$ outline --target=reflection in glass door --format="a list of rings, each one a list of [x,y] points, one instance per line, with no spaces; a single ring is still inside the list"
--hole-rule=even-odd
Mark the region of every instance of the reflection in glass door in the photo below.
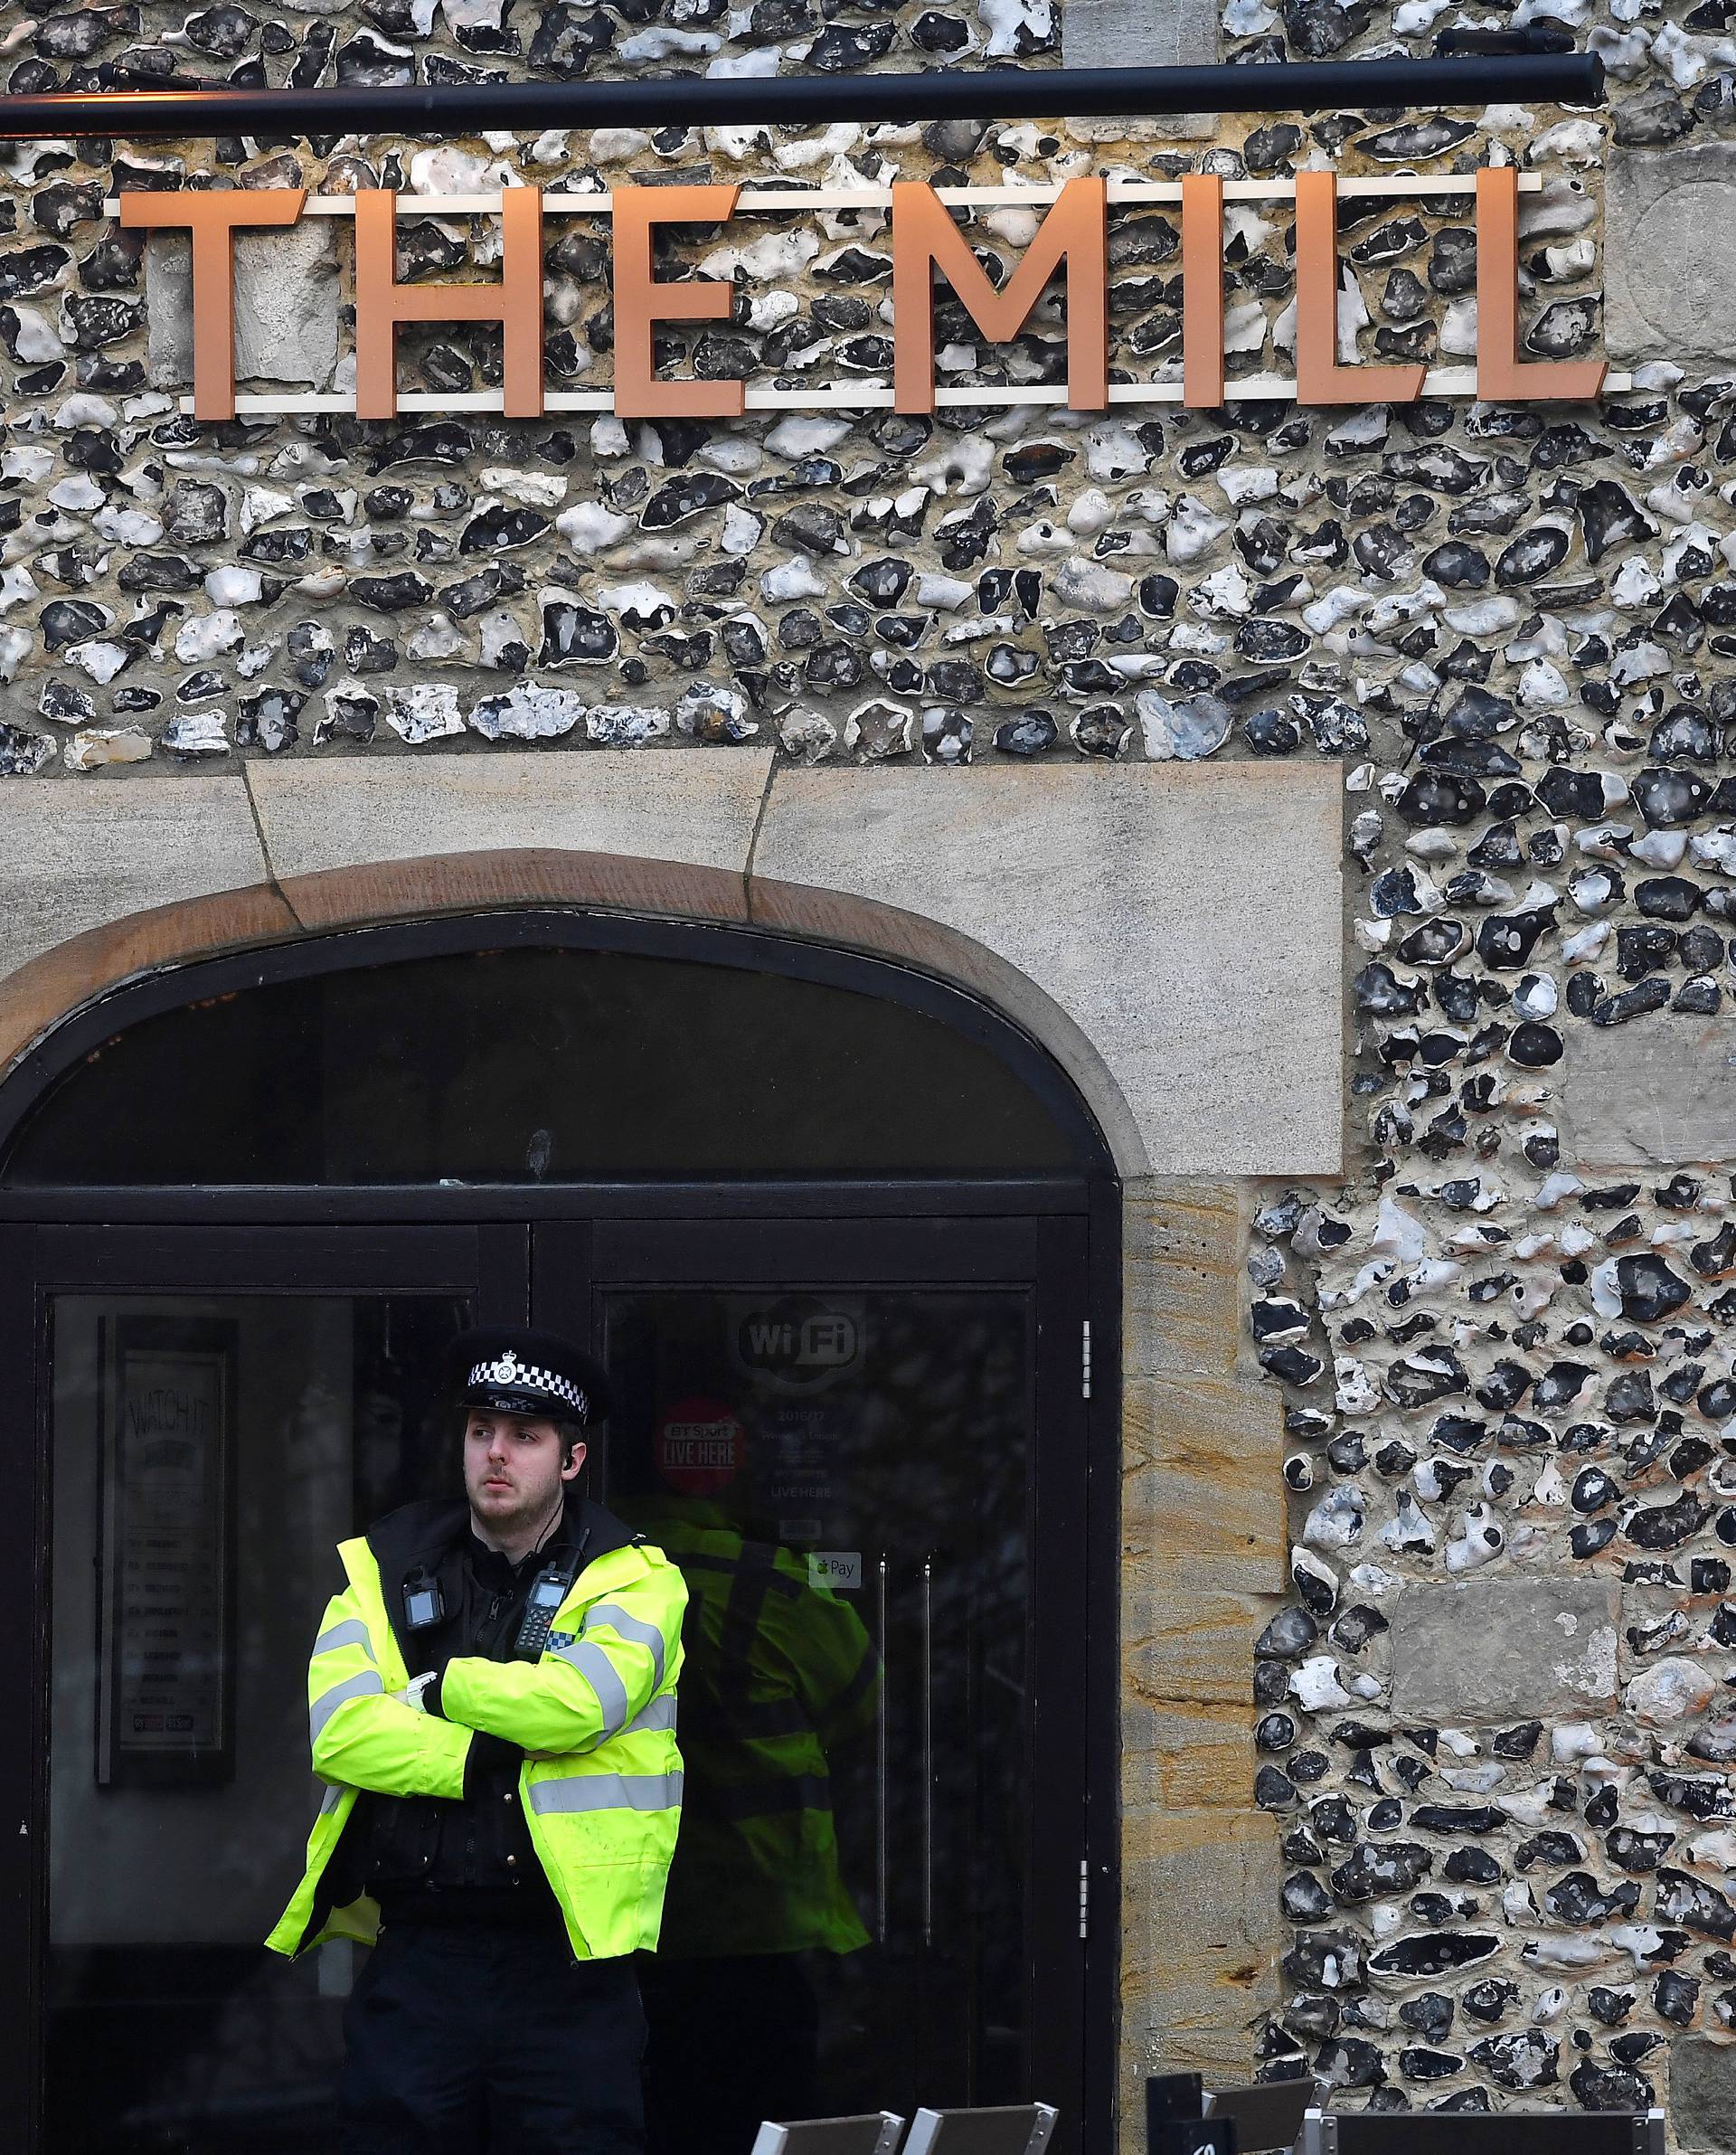
[[[456,1428],[438,1412],[441,1351],[469,1309],[455,1296],[61,1294],[52,1302],[52,1609],[43,2147],[57,2155],[311,2155],[326,2148],[352,1948],[333,1943],[293,1966],[264,1952],[317,1798],[307,1763],[304,1679],[313,1618],[336,1582],[334,1546],[359,1524],[454,1479]]]
[[[821,1285],[725,1283],[622,1285],[597,1291],[594,1328],[618,1386],[600,1493],[684,1566],[690,1592],[680,1729],[688,1780],[660,1952],[646,1970],[650,2155],[744,2155],[760,2119],[1046,2097],[1078,2112],[1066,2034],[1081,2008],[1075,1890],[1082,1830],[1082,1749],[1067,1739],[1083,1689],[1047,1692],[1048,1773],[1038,1772],[1038,1292],[1035,1279],[851,1285],[842,1253]],[[703,1266],[675,1228],[664,1231],[664,1277]],[[1055,1951],[1057,1882],[1071,1873],[1074,1935]],[[1070,1528],[1058,1507],[1041,1540],[1051,1570],[1064,1562]],[[660,1269],[650,1229],[644,1231],[643,1270]]]

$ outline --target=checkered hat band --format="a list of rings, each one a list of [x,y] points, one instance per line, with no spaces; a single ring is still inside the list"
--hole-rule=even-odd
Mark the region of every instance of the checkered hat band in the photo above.
[[[543,1392],[567,1404],[581,1420],[589,1415],[590,1403],[586,1393],[568,1378],[533,1364],[520,1361],[515,1356],[508,1355],[498,1359],[474,1364],[469,1372],[468,1384],[471,1387],[487,1385],[508,1386],[515,1390]]]

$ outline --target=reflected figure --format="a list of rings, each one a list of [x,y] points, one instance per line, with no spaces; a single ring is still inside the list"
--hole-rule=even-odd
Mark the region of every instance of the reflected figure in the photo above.
[[[811,1580],[802,1554],[746,1534],[716,1499],[662,1493],[624,1508],[682,1569],[688,1587],[680,1732],[686,1772],[683,1826],[670,1876],[658,1952],[646,1966],[647,2155],[747,2155],[760,2120],[813,2116],[819,2011],[809,1961],[814,1952],[849,1953],[870,1942],[841,1871],[832,1800],[832,1762],[840,1747],[868,1733],[874,1722],[881,1669],[873,1643],[850,1604]]]

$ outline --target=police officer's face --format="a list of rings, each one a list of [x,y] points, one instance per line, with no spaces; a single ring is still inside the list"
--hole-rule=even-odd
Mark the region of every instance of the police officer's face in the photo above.
[[[574,1479],[583,1463],[587,1447],[575,1443],[570,1457],[564,1454],[558,1431],[552,1422],[536,1417],[473,1410],[467,1417],[464,1448],[465,1480],[470,1505],[478,1518],[495,1527],[544,1519],[555,1505],[563,1483]]]

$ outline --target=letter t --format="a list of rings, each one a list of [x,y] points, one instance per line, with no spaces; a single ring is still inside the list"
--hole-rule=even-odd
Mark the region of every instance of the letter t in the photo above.
[[[122,227],[190,230],[192,237],[192,281],[193,317],[193,415],[201,421],[228,421],[235,417],[235,364],[232,236],[237,228],[293,225],[300,220],[307,194],[304,189],[227,189],[212,191],[124,192],[118,200]]]

